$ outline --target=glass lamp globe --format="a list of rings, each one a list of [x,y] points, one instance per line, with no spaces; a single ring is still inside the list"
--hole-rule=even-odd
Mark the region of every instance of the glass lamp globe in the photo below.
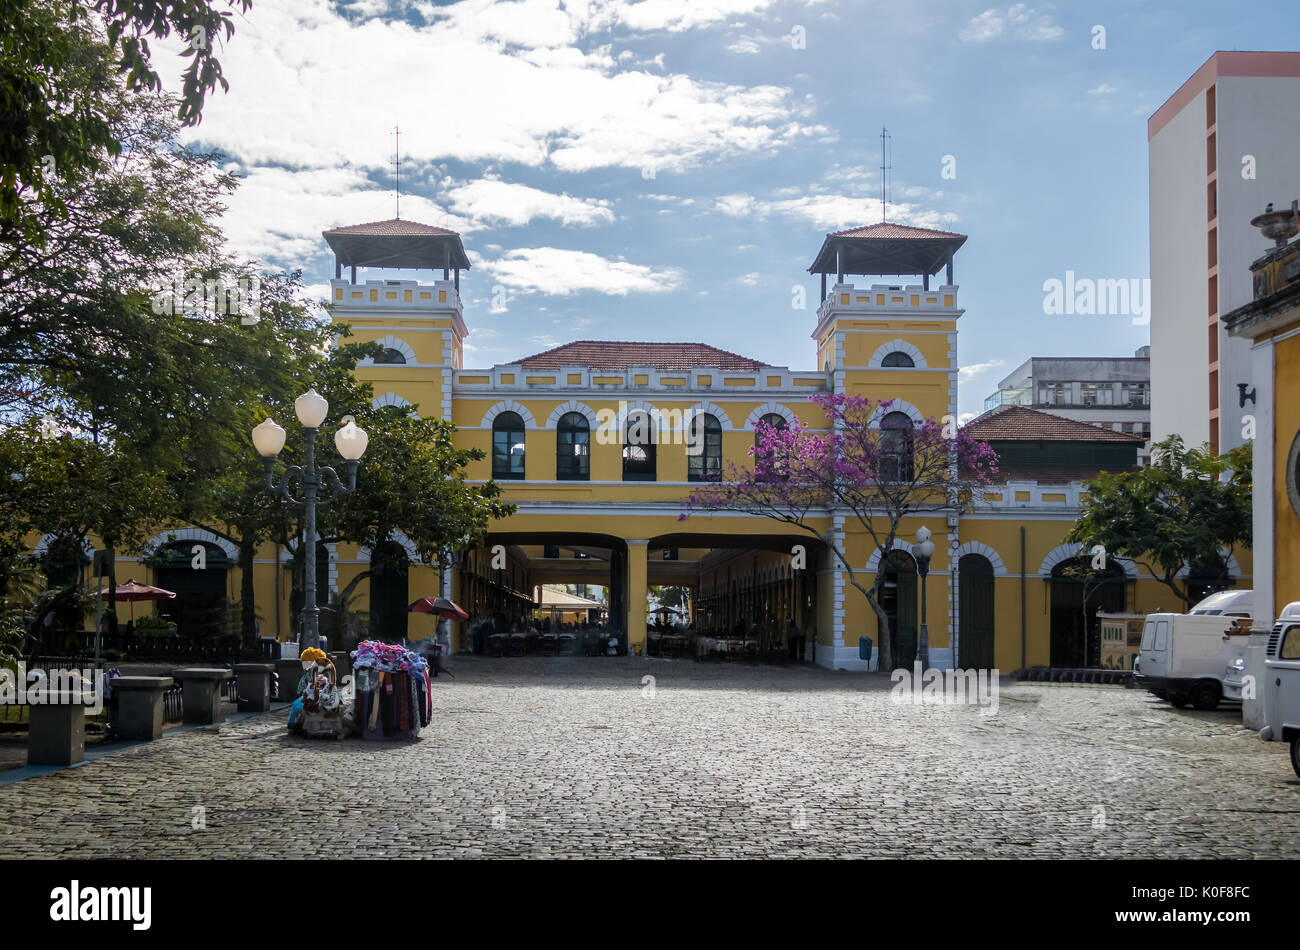
[[[368,445],[368,434],[356,425],[352,417],[348,415],[345,419],[346,424],[337,430],[335,434],[335,444],[342,458],[346,461],[357,461],[362,457]]]
[[[268,459],[275,458],[283,448],[286,437],[286,431],[269,417],[252,430],[251,435],[255,448],[261,456]]]
[[[304,428],[315,429],[320,427],[324,420],[328,411],[328,402],[312,388],[306,393],[298,397],[295,401],[295,410],[298,420]]]

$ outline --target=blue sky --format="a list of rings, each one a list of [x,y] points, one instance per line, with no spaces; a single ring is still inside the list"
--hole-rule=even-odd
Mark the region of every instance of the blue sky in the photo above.
[[[393,217],[392,127],[402,127],[403,218],[459,229],[475,267],[461,279],[470,334],[466,366],[505,362],[573,339],[698,340],[779,365],[812,369],[817,280],[805,272],[826,232],[879,221],[880,128],[891,130],[893,166],[889,220],[969,234],[954,266],[965,314],[960,322],[961,412],[976,412],[999,379],[1029,356],[1130,355],[1149,335],[1128,316],[1047,316],[1042,283],[1052,277],[1141,278],[1149,275],[1146,118],[1217,49],[1284,49],[1300,24],[1300,6],[1284,0],[1258,1],[1248,17],[1224,3],[1164,0],[992,4],[987,0],[773,2],[769,0],[619,0],[426,3],[400,0],[256,0],[221,57],[232,89],[211,99],[195,141],[224,150],[245,180],[224,221],[233,247],[276,267],[300,267],[322,296],[333,265],[321,229]],[[807,287],[808,308],[792,309],[793,286]],[[956,178],[943,179],[944,156],[955,158]],[[1105,29],[1105,49],[1093,49],[1096,26]]]

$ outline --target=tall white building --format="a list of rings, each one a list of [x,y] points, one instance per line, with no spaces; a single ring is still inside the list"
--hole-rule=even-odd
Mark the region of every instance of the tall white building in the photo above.
[[[1153,441],[1177,432],[1191,446],[1207,442],[1219,452],[1242,444],[1245,419],[1256,411],[1259,381],[1253,376],[1250,340],[1227,336],[1219,317],[1252,300],[1250,264],[1269,248],[1249,221],[1270,203],[1283,208],[1300,195],[1300,52],[1217,52],[1212,55],[1149,119],[1151,307],[1151,425]]]

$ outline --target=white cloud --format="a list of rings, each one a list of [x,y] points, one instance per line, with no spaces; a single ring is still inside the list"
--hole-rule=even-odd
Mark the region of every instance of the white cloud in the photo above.
[[[1064,33],[1064,29],[1055,24],[1048,15],[1038,13],[1024,3],[1016,3],[1003,9],[991,8],[972,18],[959,33],[959,40],[970,43],[981,43],[1003,36],[1032,41],[1045,41],[1059,39]]]
[[[1005,365],[1005,360],[999,359],[964,366],[959,368],[959,380],[964,382],[969,381],[991,370],[997,369]]]
[[[760,220],[775,215],[794,217],[819,230],[832,230],[869,224],[880,220],[880,202],[878,198],[832,194],[811,194],[796,198],[765,200],[743,193],[720,196],[715,202],[715,209],[732,217]],[[893,222],[928,228],[947,228],[957,221],[957,214],[923,208],[914,204],[890,202],[887,206],[887,219]]]
[[[761,44],[756,38],[750,37],[740,37],[728,45],[727,48],[730,52],[743,55],[751,55],[761,52]]]
[[[651,267],[603,257],[594,253],[548,247],[514,249],[493,260],[475,259],[474,263],[488,273],[495,282],[520,293],[537,293],[564,296],[584,291],[623,296],[632,293],[660,293],[678,289],[685,281],[685,272],[676,267]]]
[[[221,53],[230,90],[210,97],[192,141],[233,155],[259,195],[233,200],[224,225],[241,250],[266,256],[272,248],[296,255],[318,251],[321,226],[391,218],[392,127],[402,127],[403,180],[426,181],[439,161],[552,168],[567,172],[623,167],[634,177],[647,167],[671,173],[745,154],[759,154],[826,137],[827,129],[810,121],[817,103],[782,86],[708,82],[666,70],[662,53],[642,65],[590,40],[604,30],[681,32],[768,10],[774,0],[591,0],[560,5],[554,0],[465,0],[447,5],[362,0],[342,9],[330,0],[296,0],[291,4],[266,4],[238,22],[236,33]],[[403,217],[461,229],[547,217],[573,225],[609,223],[614,213],[605,201],[513,188],[522,208],[511,208],[506,184],[470,183],[468,193],[429,200],[403,194]],[[419,11],[416,22],[378,14],[402,9]],[[180,70],[162,70],[173,87]],[[168,54],[180,52],[176,41],[161,45]]]
[[[518,227],[540,218],[554,219],[565,225],[585,226],[612,223],[615,219],[611,201],[600,199],[577,198],[564,194],[555,194],[521,184],[485,178],[466,183],[446,181],[440,190],[446,194],[452,210],[480,224],[491,226],[502,225]]]
[[[1118,88],[1104,82],[1087,91],[1089,95],[1105,95],[1112,94],[1118,91]]]

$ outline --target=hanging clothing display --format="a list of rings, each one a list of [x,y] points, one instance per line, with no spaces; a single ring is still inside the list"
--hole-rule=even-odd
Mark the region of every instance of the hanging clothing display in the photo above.
[[[422,727],[430,723],[432,715],[431,681],[427,659],[400,646],[374,641],[363,641],[352,654],[354,693],[353,720],[361,727],[363,739],[416,739]]]

